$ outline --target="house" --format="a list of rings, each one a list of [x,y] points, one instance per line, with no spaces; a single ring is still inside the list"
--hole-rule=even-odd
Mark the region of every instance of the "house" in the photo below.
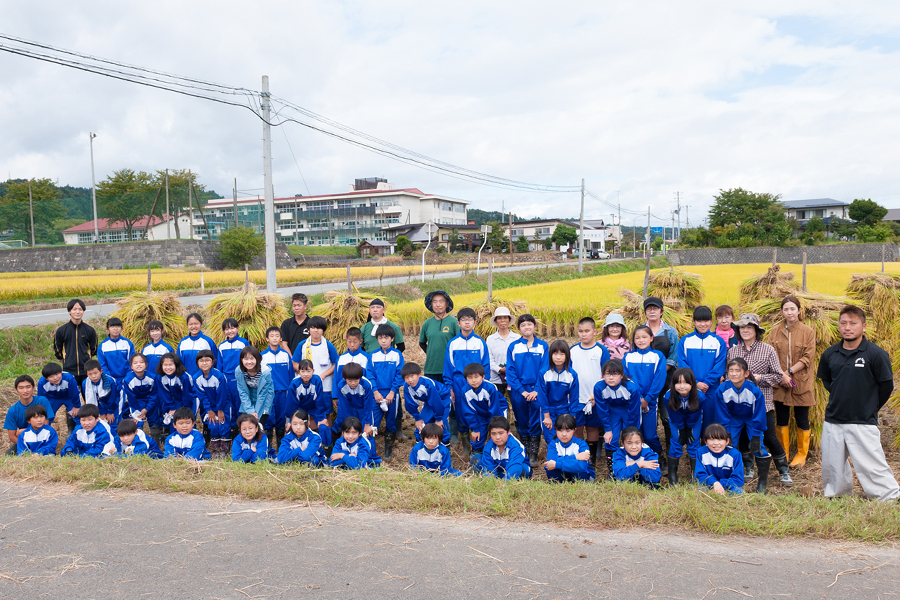
[[[563,224],[580,230],[580,225],[578,221],[568,221],[557,219],[514,221],[512,227],[512,240],[518,240],[520,236],[524,236],[529,242],[529,249],[533,251],[543,249],[543,241],[551,237],[558,224]],[[608,226],[601,220],[584,220],[584,227],[585,249],[606,249],[608,243],[614,243],[621,237],[620,226]],[[508,237],[509,229],[508,225],[505,229]]]
[[[394,253],[395,245],[394,243],[383,240],[364,240],[359,246],[360,254],[361,258],[372,258],[385,256],[389,256]]]
[[[178,229],[176,230],[174,217],[170,216],[163,218],[153,216],[148,230],[148,217],[143,217],[133,225],[129,240],[125,225],[121,222],[111,222],[107,219],[97,219],[97,226],[101,243],[131,241],[176,239],[179,230],[181,239],[208,239],[206,229],[202,220],[198,218],[191,223],[187,214],[178,217]],[[72,245],[94,243],[94,221],[92,220],[62,231],[65,244]]]
[[[483,240],[480,226],[472,224],[456,224],[452,225],[446,224],[414,223],[387,227],[383,228],[389,242],[396,243],[397,237],[406,236],[411,242],[425,246],[428,242],[430,236],[432,249],[439,245],[450,251],[450,239],[455,229],[460,239],[458,243],[468,251],[477,251]]]
[[[887,214],[883,217],[882,221],[890,221],[900,223],[900,209],[888,209]]]
[[[829,198],[783,201],[781,203],[785,209],[785,213],[788,218],[794,217],[801,226],[805,225],[811,218],[817,216],[823,219],[833,218],[848,219],[848,213],[849,203],[843,202]]]

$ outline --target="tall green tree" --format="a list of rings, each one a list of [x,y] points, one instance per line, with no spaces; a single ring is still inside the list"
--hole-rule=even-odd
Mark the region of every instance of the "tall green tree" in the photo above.
[[[717,235],[716,246],[725,246],[783,245],[791,235],[791,228],[787,221],[783,206],[779,201],[780,196],[768,193],[756,193],[739,188],[721,190],[718,195],[714,197],[715,201],[709,212],[709,228]]]
[[[524,235],[520,235],[516,241],[515,248],[516,252],[521,253],[525,253],[530,251],[529,243],[527,239]]]
[[[558,249],[564,245],[568,246],[572,250],[579,237],[578,230],[574,227],[569,226],[559,222],[550,238],[551,241],[556,244]]]
[[[249,264],[257,257],[262,255],[265,250],[265,239],[252,228],[248,227],[232,227],[222,232],[219,239],[218,253],[228,267],[235,269],[243,268],[244,264]]]
[[[97,184],[96,191],[98,210],[98,217],[107,219],[109,223],[121,223],[125,228],[127,240],[132,240],[132,232],[136,223],[149,214],[157,189],[152,176],[144,171],[136,172],[130,169],[121,169]],[[158,208],[153,212],[157,215],[161,215],[164,210],[164,204],[162,212]]]
[[[883,217],[887,214],[888,210],[870,199],[854,199],[851,203],[848,209],[848,216],[862,225],[873,227],[882,221]]]
[[[492,227],[491,232],[487,234],[487,246],[491,248],[494,253],[499,253],[503,252],[507,249],[509,241],[505,234],[506,231],[501,223],[496,221],[484,223]]]
[[[220,197],[214,191],[208,192],[203,184],[199,183],[199,173],[185,169],[174,169],[168,171],[169,203],[170,214],[177,215],[188,212],[189,199],[191,207],[196,209],[198,198],[202,207],[209,199]],[[157,170],[153,176],[152,182],[155,190],[166,184],[166,170]],[[165,213],[164,191],[154,213],[161,216]],[[181,239],[182,234],[177,219],[174,220],[176,239]],[[189,182],[193,182],[193,190],[189,193]]]
[[[60,243],[62,239],[56,224],[59,221],[66,219],[66,211],[59,200],[60,192],[55,183],[49,177],[30,180],[33,205],[35,242],[39,244]],[[3,229],[12,228],[15,238],[30,242],[31,232],[29,197],[29,180],[8,180],[3,185],[3,194],[0,198],[0,223],[4,224]]]

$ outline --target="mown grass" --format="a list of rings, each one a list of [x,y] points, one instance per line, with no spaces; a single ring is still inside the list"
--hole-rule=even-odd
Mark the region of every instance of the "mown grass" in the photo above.
[[[352,256],[356,256],[357,252],[355,247],[315,246],[303,246],[289,245],[288,249],[291,254],[295,256],[302,254],[306,256],[321,256],[325,255]]]
[[[227,461],[211,461],[200,464],[177,460],[152,460],[141,457],[99,460],[28,456],[0,458],[0,476],[11,480],[70,484],[88,489],[116,489],[196,494],[294,502],[323,502],[336,507],[392,510],[448,516],[481,516],[566,527],[601,529],[642,527],[694,531],[708,534],[835,539],[880,542],[900,539],[900,523],[896,503],[881,503],[852,497],[833,500],[789,495],[776,497],[751,494],[722,498],[696,486],[686,485],[654,491],[629,483],[588,483],[552,485],[535,481],[506,482],[482,477],[441,478],[427,473],[381,469],[361,472],[334,471],[291,466],[238,464]]]

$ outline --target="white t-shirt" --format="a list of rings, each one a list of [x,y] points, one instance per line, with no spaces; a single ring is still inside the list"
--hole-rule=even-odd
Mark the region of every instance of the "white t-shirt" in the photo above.
[[[579,384],[579,400],[582,404],[586,404],[593,394],[595,384],[602,379],[603,349],[598,342],[590,348],[584,348],[580,343],[571,346],[570,351],[572,368],[578,376]]]
[[[501,337],[498,331],[488,336],[486,342],[490,357],[490,376],[489,381],[495,385],[503,383],[499,373],[499,366],[506,363],[508,347],[514,342],[521,338],[521,334],[509,330],[506,338]]]

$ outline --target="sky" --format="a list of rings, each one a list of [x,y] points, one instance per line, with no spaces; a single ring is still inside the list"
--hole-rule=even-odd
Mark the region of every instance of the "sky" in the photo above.
[[[785,200],[829,197],[847,202],[868,197],[889,208],[900,207],[895,147],[900,136],[900,4],[886,1],[704,2],[365,2],[32,2],[6,0],[0,33],[169,73],[257,91],[268,74],[272,94],[358,130],[453,165],[507,179],[545,185],[586,185],[585,216],[610,221],[620,204],[623,224],[645,223],[648,206],[655,226],[670,218],[679,191],[683,208],[682,223],[700,224],[719,189],[737,188],[779,194]],[[62,185],[91,186],[89,132],[95,132],[94,157],[98,182],[117,170],[193,169],[206,187],[230,197],[235,177],[242,194],[263,193],[262,123],[252,112],[0,52],[0,171],[4,178],[50,177]],[[469,200],[474,208],[512,211],[523,217],[569,217],[579,214],[579,193],[538,193],[480,185],[398,162],[291,123],[272,129],[275,197],[345,192],[356,177],[383,177],[398,187]]]

